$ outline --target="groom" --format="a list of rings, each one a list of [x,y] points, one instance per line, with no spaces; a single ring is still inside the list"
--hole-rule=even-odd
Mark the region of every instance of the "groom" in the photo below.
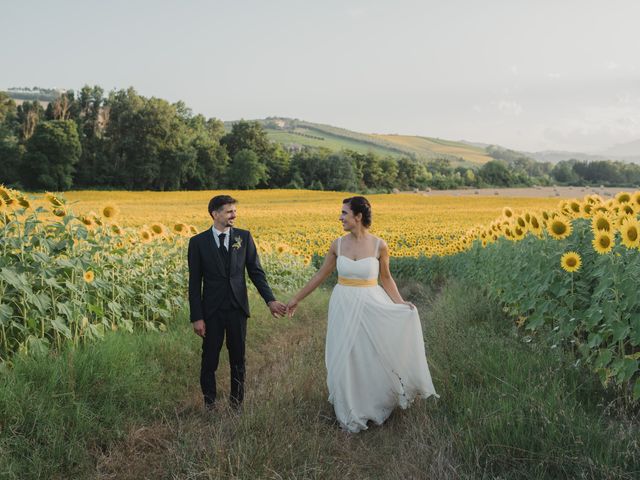
[[[250,315],[245,277],[245,267],[249,276],[268,306],[273,316],[280,317],[286,313],[286,306],[275,299],[259,261],[255,243],[249,231],[233,228],[236,212],[236,200],[228,195],[219,195],[210,200],[208,210],[213,220],[212,228],[192,237],[188,249],[190,317],[195,333],[203,338],[200,381],[206,407],[212,410],[216,397],[216,386],[215,373],[218,366],[219,356],[225,336],[231,370],[231,383],[230,402],[232,407],[238,408],[243,400],[245,371],[245,344],[247,319]]]

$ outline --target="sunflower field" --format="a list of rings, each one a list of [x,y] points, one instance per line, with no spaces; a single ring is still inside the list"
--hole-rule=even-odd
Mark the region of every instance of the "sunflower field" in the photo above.
[[[124,227],[117,223],[120,212],[118,205],[107,203],[93,211],[75,214],[65,199],[58,195],[47,194],[37,204],[20,192],[0,187],[0,366],[7,363],[14,352],[37,354],[59,349],[69,343],[76,344],[101,337],[108,331],[165,330],[167,321],[185,306],[187,278],[186,261],[186,240],[197,231],[195,227],[177,222],[170,228],[159,222],[153,222],[137,227]],[[274,289],[292,290],[308,279],[313,272],[299,256],[264,254],[262,259]]]
[[[620,193],[609,200],[592,193],[581,199],[510,199],[508,208],[504,198],[427,197],[416,195],[369,195],[374,211],[372,233],[382,236],[390,246],[394,274],[431,282],[439,278],[460,277],[475,284],[500,304],[522,330],[525,342],[544,338],[552,347],[574,351],[578,363],[594,371],[605,385],[627,388],[633,398],[640,398],[640,301],[636,280],[640,274],[640,192]],[[52,194],[32,197],[0,187],[0,360],[7,360],[14,351],[41,352],[103,336],[107,330],[164,329],[167,320],[186,304],[186,238],[210,226],[206,209],[208,199],[219,192],[70,192],[63,197]],[[290,292],[300,287],[311,275],[333,239],[344,233],[337,219],[345,192],[277,191],[227,192],[239,199],[237,226],[251,229],[272,287],[279,292]]]
[[[482,288],[510,314],[526,333],[523,340],[528,341],[544,336],[552,348],[564,348],[574,352],[577,359],[576,366],[584,364],[598,375],[603,384],[625,387],[635,401],[640,399],[640,299],[637,280],[640,276],[640,220],[640,192],[631,193],[621,192],[614,198],[605,200],[597,195],[588,195],[581,200],[562,200],[555,210],[518,211],[505,207],[501,216],[489,224],[471,229],[460,240],[465,252],[435,261],[426,259],[413,269],[428,272],[431,278],[438,273],[468,279]]]

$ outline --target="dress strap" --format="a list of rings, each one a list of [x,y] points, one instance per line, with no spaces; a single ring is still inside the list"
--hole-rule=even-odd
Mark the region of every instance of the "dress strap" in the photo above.
[[[339,237],[338,239],[337,252],[337,256],[340,256],[341,252],[341,243],[342,237]]]
[[[377,258],[378,258],[379,252],[380,238],[378,238],[376,243],[376,247],[374,257]]]

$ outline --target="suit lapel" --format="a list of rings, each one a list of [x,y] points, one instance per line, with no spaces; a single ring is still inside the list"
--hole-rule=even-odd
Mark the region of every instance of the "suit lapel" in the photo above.
[[[237,260],[237,252],[240,248],[234,248],[232,247],[233,241],[234,236],[233,238],[234,231],[233,227],[232,227],[229,232],[229,243],[230,265],[230,273],[233,272],[236,266]]]
[[[210,228],[211,235],[210,242],[211,240],[212,248],[213,252],[212,253],[214,260],[214,262],[218,268],[223,277],[227,277],[226,269],[225,269],[216,243],[215,236],[214,238],[215,232]]]

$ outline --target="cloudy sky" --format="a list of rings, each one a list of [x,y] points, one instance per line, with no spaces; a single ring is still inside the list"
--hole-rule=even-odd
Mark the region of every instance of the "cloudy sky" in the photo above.
[[[3,67],[0,73],[0,88],[31,86],[70,88],[98,84],[107,90],[132,86],[142,95],[184,101],[197,113],[228,120],[286,116],[372,133],[403,133],[499,144],[522,150],[556,149],[597,152],[617,144],[640,139],[640,2],[633,0],[483,0],[416,1],[336,0],[125,0],[25,0],[4,3],[0,33]]]

